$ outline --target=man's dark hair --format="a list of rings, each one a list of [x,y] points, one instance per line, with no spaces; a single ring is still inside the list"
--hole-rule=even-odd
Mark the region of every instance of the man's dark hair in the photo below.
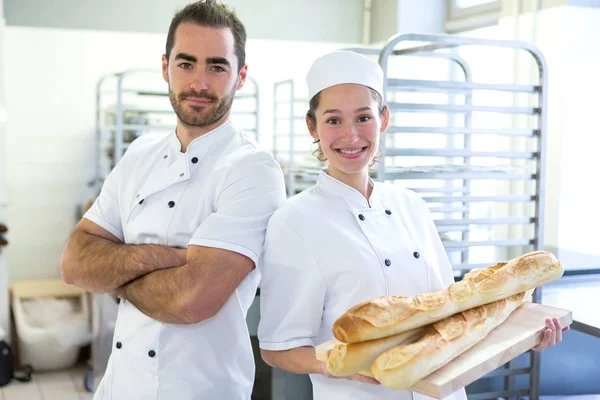
[[[175,32],[177,28],[181,23],[188,22],[194,23],[204,27],[219,28],[229,28],[232,32],[235,44],[235,51],[238,62],[238,73],[245,63],[245,47],[247,35],[244,26],[235,13],[225,5],[215,0],[201,0],[194,3],[189,4],[184,8],[176,13],[171,22],[168,33],[166,44],[166,56],[168,61],[175,42]]]

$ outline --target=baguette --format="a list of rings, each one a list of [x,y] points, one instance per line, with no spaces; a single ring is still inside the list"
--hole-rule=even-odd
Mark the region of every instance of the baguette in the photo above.
[[[470,271],[460,282],[454,283],[444,290],[421,294],[415,297],[399,296],[386,296],[358,304],[350,309],[335,321],[332,330],[335,338],[344,343],[356,343],[390,336],[430,324],[462,311],[499,300],[539,286],[561,277],[565,269],[552,253],[536,251],[515,258],[506,263],[502,263],[483,269]]]
[[[523,292],[498,301],[467,310],[437,322],[428,328],[426,334],[419,340],[412,344],[398,346],[381,354],[372,365],[371,371],[375,378],[386,387],[397,390],[408,389],[420,380],[448,363],[484,339],[490,331],[505,321],[513,311],[528,300],[534,291],[530,289],[527,293]]]
[[[340,377],[353,375],[358,373],[369,376],[372,375],[370,371],[372,364],[379,355],[388,350],[401,344],[406,344],[414,342],[424,335],[426,328],[419,328],[389,337],[365,342],[350,344],[343,343],[334,339],[317,346],[315,350],[317,359],[325,363],[328,371],[331,375]]]

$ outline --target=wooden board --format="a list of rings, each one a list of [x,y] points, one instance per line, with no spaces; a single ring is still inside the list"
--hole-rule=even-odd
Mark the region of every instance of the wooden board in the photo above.
[[[525,303],[512,313],[506,321],[492,331],[484,340],[443,367],[417,383],[410,390],[432,397],[440,399],[470,384],[525,352],[538,344],[545,329],[545,319],[549,317],[558,317],[562,326],[571,325],[573,312],[557,308],[533,303]]]
[[[85,290],[75,286],[66,284],[61,280],[36,280],[32,281],[14,282],[10,287],[12,296],[16,298],[25,299],[29,299],[39,297],[77,297],[87,292]]]

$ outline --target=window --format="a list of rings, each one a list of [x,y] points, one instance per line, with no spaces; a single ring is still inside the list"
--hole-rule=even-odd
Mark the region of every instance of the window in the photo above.
[[[472,7],[480,5],[492,3],[496,2],[496,0],[455,0],[454,2],[458,8],[465,8]]]
[[[500,16],[502,3],[501,0],[447,0],[447,15],[445,27],[447,33],[455,33],[467,31],[488,26],[496,25]]]
[[[484,14],[487,14],[499,11],[501,4],[501,0],[448,0],[448,13],[449,19],[454,19]]]

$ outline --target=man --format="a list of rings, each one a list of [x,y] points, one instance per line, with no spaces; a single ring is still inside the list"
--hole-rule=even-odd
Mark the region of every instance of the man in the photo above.
[[[177,132],[161,137],[146,135],[136,140],[106,180],[99,198],[76,226],[65,247],[61,261],[63,280],[96,293],[116,291],[121,299],[113,342],[114,346],[105,375],[95,395],[94,400],[133,400],[250,399],[254,375],[254,362],[245,316],[254,298],[259,277],[255,265],[261,253],[268,219],[285,197],[283,174],[271,156],[259,150],[228,120],[235,91],[243,86],[247,72],[245,61],[245,29],[234,13],[214,0],[203,0],[184,7],[172,20],[162,61],[163,76],[169,87],[170,100],[177,117]]]

